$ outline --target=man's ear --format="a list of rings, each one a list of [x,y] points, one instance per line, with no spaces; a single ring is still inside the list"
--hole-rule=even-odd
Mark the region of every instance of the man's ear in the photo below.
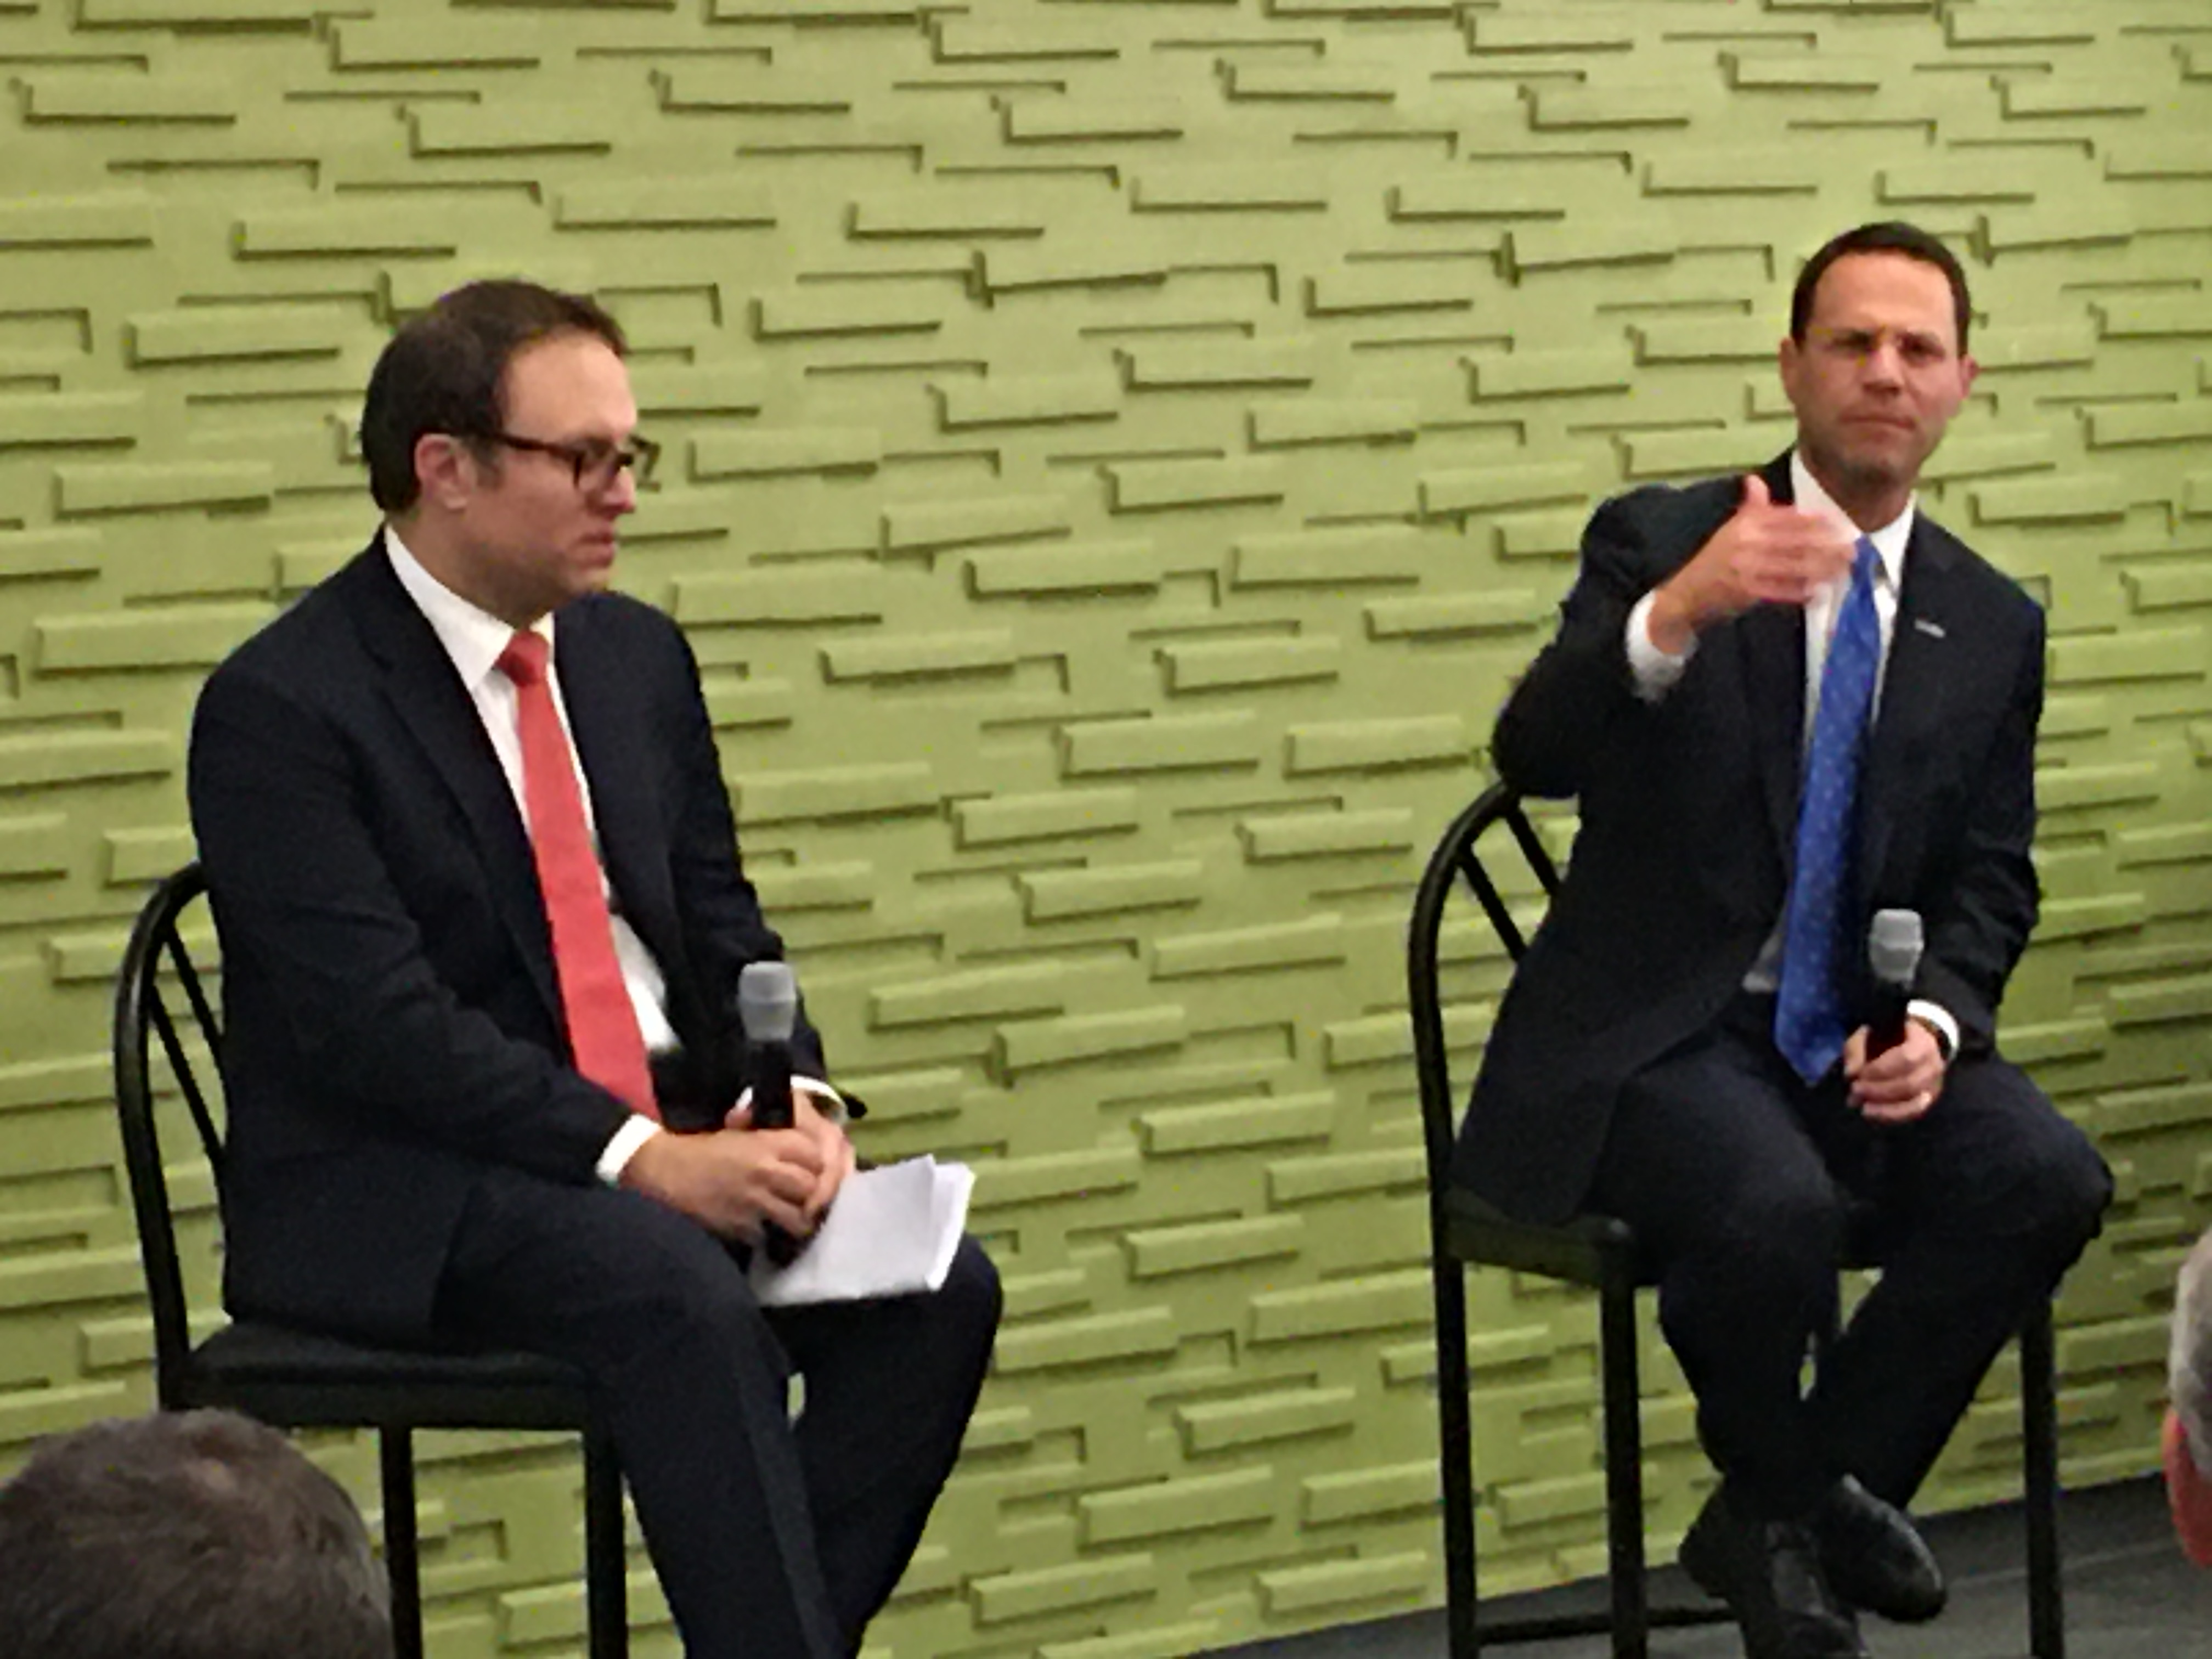
[[[412,456],[421,500],[452,513],[464,510],[479,483],[475,459],[462,441],[447,434],[426,433],[418,437]]]

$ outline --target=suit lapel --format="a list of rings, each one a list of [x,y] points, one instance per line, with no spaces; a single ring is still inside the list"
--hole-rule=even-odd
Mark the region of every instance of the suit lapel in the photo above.
[[[350,608],[366,647],[386,671],[381,690],[463,812],[483,864],[493,899],[557,1025],[561,1014],[548,932],[531,848],[510,787],[475,707],[443,646],[392,570],[380,537],[347,573]]]
[[[1783,867],[1792,868],[1804,737],[1807,662],[1805,616],[1801,607],[1763,604],[1744,615],[1736,623],[1755,757]],[[1764,470],[1771,501],[1788,504],[1793,498],[1788,453]]]
[[[653,741],[636,663],[624,663],[589,603],[569,605],[556,617],[556,663],[569,723],[589,788],[601,854],[624,920],[635,930],[660,967],[671,993],[671,1012],[690,989],[681,979],[685,960],[669,862],[669,836],[659,809],[653,770],[647,760]]]
[[[1861,790],[1860,884],[1863,895],[1877,892],[1894,828],[1917,793],[1933,738],[1943,727],[1946,690],[1956,646],[1953,631],[1966,625],[1954,601],[1954,555],[1942,536],[1917,514],[1905,558],[1905,574]]]
[[[1802,609],[1765,605],[1742,617],[1738,624],[1756,763],[1784,868],[1791,866],[1802,763],[1806,669],[1805,626]]]

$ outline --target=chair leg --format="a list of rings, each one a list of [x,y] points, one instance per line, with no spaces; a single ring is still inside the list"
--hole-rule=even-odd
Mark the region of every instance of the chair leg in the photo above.
[[[1647,1659],[1649,1625],[1646,1595],[1640,1432],[1640,1403],[1633,1289],[1624,1274],[1609,1274],[1601,1291],[1600,1359],[1602,1379],[1613,1650],[1615,1659]]]
[[[603,1428],[586,1427],[583,1446],[588,1644],[589,1659],[624,1659],[627,1653],[626,1573],[621,1476],[611,1441]]]
[[[385,1552],[391,1589],[391,1610],[396,1659],[422,1659],[424,1645],[419,1582],[418,1539],[410,1430],[404,1426],[386,1425],[380,1433]]]
[[[1437,1317],[1440,1475],[1443,1505],[1449,1659],[1478,1659],[1480,1641],[1477,1620],[1476,1539],[1471,1460],[1470,1383],[1467,1358],[1464,1267],[1440,1255],[1432,1261]]]
[[[2025,1507],[2028,1565],[2030,1650],[2033,1659],[2065,1659],[2063,1595],[2057,1516],[2058,1483],[2056,1414],[2055,1348],[2051,1308],[2047,1300],[2040,1304],[2024,1325],[2020,1338],[2023,1422]]]

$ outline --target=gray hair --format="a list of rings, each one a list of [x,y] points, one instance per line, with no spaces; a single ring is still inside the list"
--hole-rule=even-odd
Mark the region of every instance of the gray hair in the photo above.
[[[27,1659],[391,1659],[387,1580],[374,1559],[362,1517],[345,1492],[274,1430],[227,1412],[199,1411],[100,1422],[42,1443],[15,1478],[0,1489],[0,1654]]]
[[[2197,1243],[2180,1271],[2172,1332],[2169,1366],[2170,1396],[2190,1444],[2192,1459],[2199,1471],[2212,1477],[2212,1231],[2208,1231]]]

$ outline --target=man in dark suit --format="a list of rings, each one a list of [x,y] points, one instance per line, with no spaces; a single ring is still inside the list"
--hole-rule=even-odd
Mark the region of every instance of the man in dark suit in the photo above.
[[[570,1360],[603,1388],[641,1524],[690,1655],[850,1655],[910,1557],[979,1392],[1000,1307],[996,1275],[971,1240],[933,1295],[764,1311],[747,1285],[744,1253],[770,1226],[804,1238],[853,1164],[834,1089],[816,1080],[796,1091],[793,1127],[752,1127],[732,1006],[741,968],[782,954],[745,878],[694,659],[662,613],[606,591],[617,534],[653,451],[637,437],[620,329],[591,301],[516,282],[463,288],[398,331],[371,377],[361,434],[384,526],[368,549],[244,646],[209,679],[193,725],[190,798],[223,950],[231,1149],[224,1195],[232,1309],[381,1341],[497,1344]],[[820,1040],[802,1018],[793,1039],[799,1070],[823,1077]],[[803,1414],[787,1413],[791,1371],[805,1375]]]
[[[1941,1573],[1902,1513],[2002,1343],[2094,1237],[2112,1187],[2087,1141],[1994,1046],[1998,1003],[2035,918],[2033,763],[2043,685],[2044,618],[2025,593],[1914,508],[1917,473],[1972,384],[1965,276],[1944,246],[1909,225],[1848,231],[1808,261],[1796,285],[1779,372],[1798,419],[1796,447],[1757,475],[1628,494],[1593,516],[1559,631],[1510,696],[1494,737],[1498,774],[1527,793],[1578,798],[1580,828],[1564,886],[1502,1004],[1457,1152],[1457,1179],[1509,1212],[1547,1222],[1588,1207],[1631,1222],[1659,1268],[1662,1323],[1698,1400],[1701,1437],[1725,1479],[1684,1544],[1684,1565],[1737,1611],[1753,1659],[1819,1659],[1863,1653],[1854,1609],[1922,1620],[1942,1605]],[[1926,933],[1902,1042],[1868,1055],[1869,919],[1885,908],[1917,911]],[[1806,1394],[1800,1382],[1809,1337],[1830,1305],[1847,1213],[1872,1205],[1887,1265]]]

